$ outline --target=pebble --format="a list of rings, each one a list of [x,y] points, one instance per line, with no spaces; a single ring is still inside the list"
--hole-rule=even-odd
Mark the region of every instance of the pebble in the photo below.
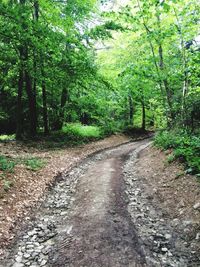
[[[47,262],[47,260],[43,259],[40,264],[40,266],[44,266]]]
[[[165,234],[165,239],[169,240],[170,238],[171,240],[172,235],[170,234]]]
[[[15,262],[13,266],[12,264],[12,267],[24,267],[24,264],[23,263],[19,263]]]
[[[169,251],[168,252],[168,256],[171,257],[174,255]]]
[[[198,240],[200,239],[200,233],[199,231],[196,235],[195,239]]]
[[[48,246],[42,250],[42,252],[45,256],[46,255],[51,251],[51,246]]]
[[[16,262],[21,263],[22,261],[22,256],[17,256],[15,259]]]
[[[197,203],[192,207],[196,210],[200,210],[200,202]]]
[[[22,256],[26,259],[30,258],[31,255],[27,253],[26,253]]]

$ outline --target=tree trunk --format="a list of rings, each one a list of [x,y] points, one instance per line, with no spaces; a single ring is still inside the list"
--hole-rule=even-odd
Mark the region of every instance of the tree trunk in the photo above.
[[[180,41],[181,47],[183,67],[184,67],[183,71],[184,81],[183,79],[182,96],[182,118],[183,126],[187,126],[185,123],[186,118],[187,116],[186,101],[186,97],[188,90],[189,85],[188,78],[188,70],[187,72],[188,65],[188,61],[186,53],[186,48],[184,43],[185,43],[184,37],[180,21],[179,22],[179,18],[175,8],[174,7],[174,12],[176,17],[177,23],[177,27],[178,33],[180,37]]]
[[[37,119],[36,102],[36,98],[33,92],[32,85],[31,77],[30,76],[27,70],[25,70],[25,74],[26,90],[28,98],[29,113],[30,123],[30,135],[31,137],[35,137],[37,133]]]
[[[157,23],[158,27],[159,35],[157,39],[158,48],[159,60],[159,64],[160,70],[162,74],[162,76],[164,76],[164,78],[162,78],[162,80],[165,90],[167,99],[167,103],[169,108],[169,115],[171,120],[174,120],[175,116],[174,112],[173,111],[172,94],[166,75],[165,71],[165,67],[163,53],[162,43],[161,30],[161,24],[160,15],[157,15]]]
[[[129,123],[132,127],[133,125],[133,117],[134,113],[133,100],[131,95],[130,92],[128,96],[129,104]]]
[[[38,21],[39,17],[39,4],[38,0],[34,0],[34,15],[33,15],[35,20]]]
[[[55,122],[53,128],[55,130],[61,130],[63,125],[64,119],[64,110],[68,97],[69,97],[67,88],[65,86],[62,91],[61,98],[60,107],[58,119]]]
[[[22,124],[23,120],[22,107],[22,99],[23,85],[24,79],[23,70],[23,66],[20,66],[18,82],[18,88],[17,105],[17,111],[16,126],[17,124],[16,131],[16,139],[18,140],[22,139],[22,133],[23,128]]]
[[[44,68],[43,70],[44,66],[42,66],[42,72],[41,70],[43,79],[42,82],[42,94],[43,110],[43,118],[44,130],[44,134],[47,135],[49,134],[48,119],[47,104],[46,86],[45,79]]]
[[[142,16],[143,24],[144,27],[148,38],[148,40],[150,47],[153,58],[153,62],[156,70],[156,72],[158,76],[158,83],[161,92],[163,105],[165,109],[166,115],[167,117],[167,109],[166,105],[168,102],[168,100],[166,104],[166,96],[166,95],[164,91],[163,84],[163,82],[161,74],[161,69],[159,67],[159,63],[157,61],[155,50],[155,49],[151,40],[151,33],[152,33],[147,24],[145,20],[144,16]],[[140,10],[142,13],[142,7],[141,9],[140,1],[138,0],[137,2]],[[158,43],[158,40],[155,41]]]
[[[145,105],[143,101],[141,102],[142,106],[142,130],[145,131],[146,129],[146,114]]]
[[[36,91],[35,93],[32,87],[32,80],[29,71],[28,66],[29,56],[28,49],[28,45],[26,41],[23,41],[21,45],[22,48],[20,49],[21,57],[23,58],[24,68],[24,78],[28,100],[29,114],[30,123],[30,127],[29,132],[30,130],[30,136],[35,137],[35,136],[37,132],[37,118],[36,99]],[[24,6],[26,2],[26,0],[20,0],[20,4],[22,8],[21,12],[21,20],[22,26],[25,32],[28,28],[23,12],[22,12],[25,7]],[[22,50],[22,54],[21,52]]]
[[[168,82],[167,78],[164,78],[163,81],[164,86],[166,94],[168,106],[169,106],[170,114],[171,119],[173,120],[175,116],[174,116],[172,104],[172,97]],[[165,75],[164,71],[165,67],[164,66],[163,51],[161,43],[159,43],[159,58],[160,60],[159,65],[161,72]]]

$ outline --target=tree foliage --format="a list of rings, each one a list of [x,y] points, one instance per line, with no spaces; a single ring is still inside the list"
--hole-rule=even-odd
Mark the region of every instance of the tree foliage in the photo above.
[[[199,126],[200,106],[199,63],[200,59],[199,32],[198,34],[200,7],[196,1],[184,0],[179,1],[173,0],[134,0],[126,1],[128,5],[118,2],[117,8],[102,12],[101,3],[110,1],[81,0],[65,1],[52,0],[48,1],[42,0],[0,0],[0,133],[16,133],[18,140],[26,135],[34,137],[42,131],[46,134],[54,130],[60,130],[65,122],[80,122],[84,124],[95,124],[104,128],[107,133],[129,125],[140,127],[144,130],[148,128],[181,127],[193,132],[198,131]]]

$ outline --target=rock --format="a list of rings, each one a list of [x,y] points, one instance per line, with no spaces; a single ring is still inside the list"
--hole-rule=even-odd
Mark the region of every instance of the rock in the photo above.
[[[180,219],[177,218],[173,219],[172,224],[173,226],[177,226],[179,224],[179,220]]]
[[[45,233],[42,231],[41,231],[38,233],[38,237],[41,238],[45,236]]]
[[[42,252],[45,256],[46,255],[51,251],[51,246],[48,246],[42,250]]]
[[[200,233],[199,231],[196,235],[195,239],[198,240],[200,240]]]
[[[30,258],[31,255],[28,253],[26,253],[22,256],[26,259]]]
[[[47,260],[45,259],[43,259],[40,264],[40,266],[44,266],[47,262]]]
[[[165,234],[165,239],[169,240],[169,238],[170,240],[172,236],[170,235],[172,234]]]
[[[30,237],[34,236],[36,233],[35,229],[33,230],[28,232],[27,235]]]
[[[24,254],[20,251],[18,251],[18,256],[22,256]]]
[[[11,267],[24,267],[24,264],[20,263],[16,263],[18,262],[14,263],[15,264]]]
[[[168,256],[171,257],[174,255],[169,251],[168,252]]]
[[[69,213],[67,211],[63,211],[59,214],[62,216],[67,215]]]
[[[164,252],[168,252],[168,249],[165,247],[164,247],[160,249],[162,250],[160,251]]]
[[[31,249],[35,247],[34,246],[33,244],[29,244],[25,247],[27,247],[27,249]]]
[[[17,256],[15,259],[15,260],[17,263],[21,263],[22,261],[22,256]]]
[[[186,206],[185,205],[184,200],[181,200],[178,204],[178,208],[182,208]]]
[[[192,207],[196,210],[200,210],[200,202],[198,202]]]

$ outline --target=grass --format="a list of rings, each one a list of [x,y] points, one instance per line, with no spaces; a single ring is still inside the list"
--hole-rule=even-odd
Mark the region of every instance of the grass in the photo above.
[[[9,178],[8,180],[8,173],[12,173],[16,164],[16,162],[4,156],[0,155],[0,178],[2,186],[3,193],[4,192],[6,192],[12,187],[13,183]],[[2,197],[2,192],[0,189],[0,197]]]
[[[11,160],[8,158],[4,156],[1,156],[0,154],[0,170],[4,172],[12,172],[16,164],[16,162],[12,160]]]
[[[165,150],[170,149],[172,149],[172,153],[167,159],[169,163],[177,159],[185,165],[187,173],[198,174],[200,173],[200,136],[190,135],[183,131],[177,132],[173,132],[163,131],[156,135],[154,142],[155,146],[156,146]]]
[[[35,158],[19,159],[21,158],[11,159],[9,158],[1,155],[0,158],[0,183],[2,186],[1,190],[0,191],[0,198],[2,198],[5,192],[8,192],[13,185],[14,183],[14,179],[12,174],[14,171],[14,167],[18,164],[22,164],[26,166],[26,168],[32,171],[37,171],[44,167],[46,165],[46,161],[43,159],[38,158],[34,157]]]
[[[4,179],[3,182],[3,188],[5,192],[9,191],[9,190],[13,185],[13,181],[8,180]]]
[[[0,135],[0,141],[10,141],[15,140],[15,134],[11,134],[13,135]]]
[[[95,126],[88,126],[77,123],[78,124],[67,124],[62,128],[62,132],[69,136],[70,138],[79,139],[97,139],[101,137],[101,132],[99,127]]]
[[[46,165],[46,161],[39,158],[31,158],[23,160],[23,162],[26,166],[29,169],[33,171],[37,171],[42,168]]]
[[[38,144],[40,149],[57,149],[65,147],[70,147],[82,144],[89,143],[87,142],[98,140],[104,137],[104,135],[102,132],[100,127],[94,126],[89,126],[83,125],[79,123],[71,123],[69,124],[65,124],[62,129],[61,131],[56,131],[52,132],[50,136],[46,137],[46,139],[42,142],[35,145],[38,146]]]

